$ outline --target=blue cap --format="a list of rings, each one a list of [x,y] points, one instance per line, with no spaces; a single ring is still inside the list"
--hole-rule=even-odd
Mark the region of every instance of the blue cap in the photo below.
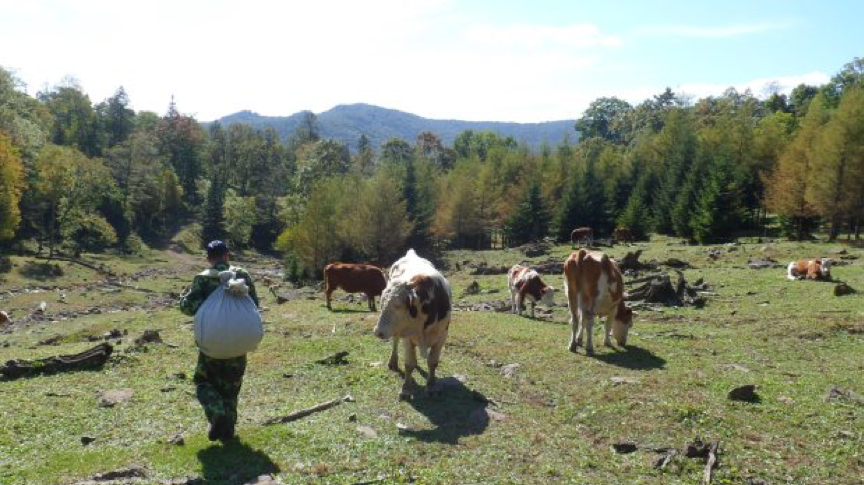
[[[216,257],[221,256],[228,253],[229,251],[227,244],[220,240],[215,240],[206,245],[206,250],[208,258]]]

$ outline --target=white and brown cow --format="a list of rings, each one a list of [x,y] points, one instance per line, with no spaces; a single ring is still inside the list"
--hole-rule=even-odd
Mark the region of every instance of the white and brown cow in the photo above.
[[[392,349],[388,367],[398,373],[398,346],[400,338],[404,348],[405,373],[400,399],[409,398],[415,385],[412,374],[418,364],[415,349],[419,347],[421,355],[428,360],[427,392],[431,394],[437,392],[435,372],[447,337],[451,315],[451,291],[449,283],[430,261],[420,257],[411,249],[391,267],[388,284],[381,297],[381,313],[373,334],[382,339],[392,339]]]
[[[569,348],[570,352],[576,352],[577,347],[581,346],[583,330],[587,334],[586,355],[593,355],[592,329],[595,316],[606,316],[604,338],[604,346],[611,346],[611,335],[621,347],[625,346],[629,330],[632,326],[633,311],[624,304],[624,287],[622,275],[616,263],[603,253],[581,249],[569,256],[564,265],[565,290],[571,315],[570,321],[572,334]]]
[[[791,280],[805,279],[812,280],[820,280],[827,281],[831,279],[830,268],[830,262],[826,259],[815,259],[811,260],[801,260],[790,262],[787,268],[787,278]]]
[[[364,293],[367,297],[370,311],[376,311],[375,304],[375,297],[381,295],[387,284],[383,270],[377,266],[364,264],[334,263],[326,266],[324,270],[324,276],[326,303],[327,308],[332,310],[331,305],[331,296],[334,291],[340,288],[349,293]]]
[[[554,288],[545,284],[542,280],[538,272],[530,268],[516,264],[508,271],[508,285],[510,292],[512,313],[522,314],[523,304],[526,300],[531,304],[530,315],[532,319],[535,318],[535,306],[538,301],[547,306],[552,306],[554,303]]]
[[[5,325],[12,322],[11,321],[11,320],[6,312],[2,311],[0,311],[0,326]]]
[[[592,246],[594,233],[592,227],[579,227],[581,228],[574,229],[571,233],[571,246],[574,247],[577,245]]]

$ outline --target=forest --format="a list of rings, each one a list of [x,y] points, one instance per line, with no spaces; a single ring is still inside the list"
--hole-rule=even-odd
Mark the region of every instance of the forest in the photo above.
[[[285,141],[272,130],[258,131],[245,124],[203,126],[171,100],[164,114],[130,109],[130,97],[121,86],[111,98],[95,103],[73,79],[30,96],[14,73],[0,68],[0,252],[26,252],[49,257],[104,251],[139,252],[148,246],[163,246],[182,230],[193,242],[226,239],[235,250],[252,249],[283,254],[293,276],[315,276],[326,263],[336,260],[387,263],[407,247],[435,249],[511,247],[548,237],[565,242],[574,227],[589,226],[602,236],[621,226],[643,240],[656,233],[675,236],[700,244],[720,243],[744,236],[786,237],[800,241],[822,233],[830,240],[860,237],[864,198],[864,59],[855,58],[822,86],[798,85],[788,96],[778,92],[762,97],[728,88],[722,95],[695,100],[668,89],[635,106],[616,97],[595,99],[575,123],[572,140],[537,150],[493,133],[464,131],[447,147],[435,133],[423,133],[414,140],[391,139],[376,147],[361,135],[354,153],[344,144],[320,137],[314,114],[307,112],[299,128]]]

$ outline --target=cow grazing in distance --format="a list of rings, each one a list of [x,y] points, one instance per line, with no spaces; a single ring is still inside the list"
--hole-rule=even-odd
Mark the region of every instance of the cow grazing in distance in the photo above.
[[[377,266],[365,264],[334,263],[326,266],[324,270],[324,282],[327,308],[332,310],[331,303],[331,296],[334,291],[340,288],[349,293],[364,293],[367,298],[370,311],[376,311],[375,302],[375,297],[381,295],[387,284],[383,270]]]
[[[593,355],[592,329],[595,316],[605,316],[604,346],[611,346],[611,335],[621,347],[625,346],[629,330],[632,326],[633,311],[624,304],[624,282],[617,264],[605,254],[581,249],[569,256],[564,265],[565,290],[571,315],[571,340],[569,346],[570,352],[576,352],[577,347],[581,346],[583,330],[587,334],[586,355]]]
[[[381,299],[381,312],[373,334],[382,339],[392,339],[392,349],[388,365],[391,370],[398,372],[398,346],[401,339],[404,349],[404,380],[399,399],[408,399],[415,384],[412,375],[417,366],[416,347],[428,362],[427,393],[432,394],[437,392],[435,372],[447,337],[451,318],[451,291],[449,283],[430,261],[420,257],[412,248],[391,267],[389,281]]]
[[[574,229],[571,233],[571,246],[574,247],[577,245],[583,245],[589,247],[593,245],[593,239],[594,233],[592,228],[588,227],[579,227],[581,228]]]
[[[814,259],[812,260],[801,260],[790,262],[787,268],[787,278],[791,280],[806,279],[815,281],[820,280],[827,281],[831,279],[830,268],[830,264],[828,260],[824,259]]]
[[[0,326],[4,325],[11,322],[11,320],[6,312],[2,311],[0,311]]]
[[[531,304],[530,314],[531,318],[535,318],[535,306],[538,301],[548,306],[554,305],[554,288],[545,284],[537,271],[517,264],[512,267],[508,273],[508,286],[510,291],[512,312],[521,315],[525,299]]]
[[[634,239],[632,233],[629,229],[625,228],[619,228],[614,231],[613,237],[616,243],[631,243]]]

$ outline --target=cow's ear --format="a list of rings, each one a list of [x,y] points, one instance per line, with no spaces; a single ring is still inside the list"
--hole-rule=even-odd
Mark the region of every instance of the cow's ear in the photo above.
[[[407,296],[407,306],[411,317],[416,318],[418,313],[417,304],[417,297],[416,293],[413,289],[409,289]]]

